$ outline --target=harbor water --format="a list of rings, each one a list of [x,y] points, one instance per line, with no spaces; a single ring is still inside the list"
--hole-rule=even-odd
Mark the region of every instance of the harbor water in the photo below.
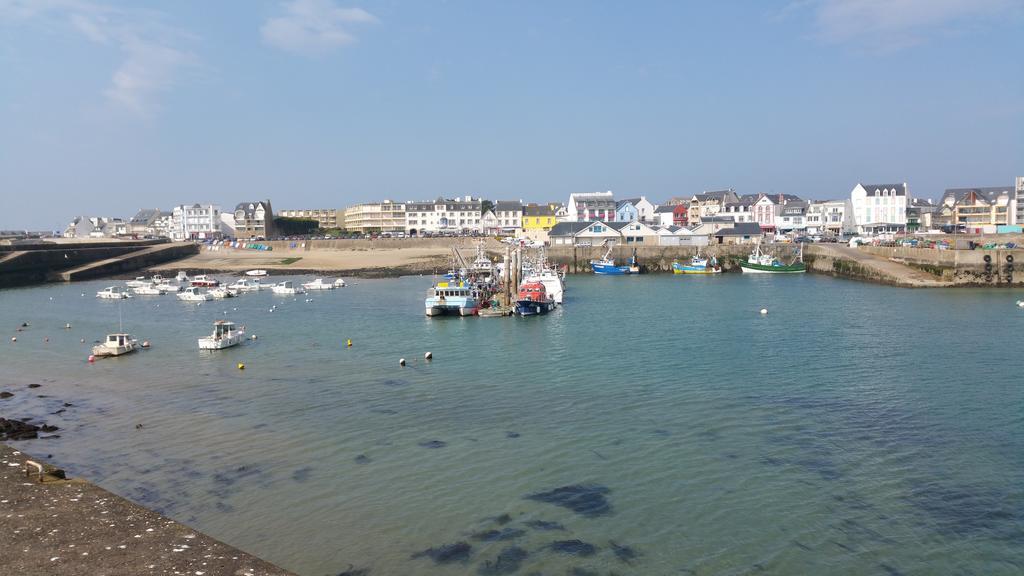
[[[369,574],[986,574],[1024,573],[1024,395],[1021,293],[1008,290],[907,290],[820,277],[724,274],[718,277],[570,277],[563,307],[546,316],[529,318],[426,318],[422,309],[430,277],[350,281],[349,288],[284,298],[266,291],[197,305],[168,296],[112,301],[93,298],[111,280],[0,291],[0,388],[15,394],[0,401],[0,417],[35,419],[59,426],[59,437],[12,443],[102,486],[290,570],[314,576],[367,568]],[[196,342],[220,317],[234,320],[259,338],[227,351],[199,352]],[[119,315],[126,330],[152,347],[123,357],[86,362],[93,341],[118,330]]]

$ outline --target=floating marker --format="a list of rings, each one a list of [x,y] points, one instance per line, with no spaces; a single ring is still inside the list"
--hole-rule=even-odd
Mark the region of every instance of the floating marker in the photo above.
[[[49,342],[49,338],[47,337],[45,337],[44,340],[45,343],[48,343]]]
[[[65,329],[71,329],[72,327],[73,326],[69,323],[68,322],[65,326]]]
[[[243,363],[239,363],[238,362],[237,367],[240,370],[244,370],[245,368],[245,364]]]
[[[406,364],[406,360],[403,358],[402,357],[399,361],[399,365],[404,367]]]
[[[12,342],[16,342],[17,341],[17,337],[12,337],[11,340]]]
[[[253,334],[251,337],[251,340],[255,340],[257,339],[257,335]]]
[[[347,347],[352,347],[352,341],[351,339],[347,339],[346,343]]]
[[[760,311],[760,314],[765,315],[769,312],[768,311],[766,308],[762,308]]]
[[[147,340],[146,340],[141,343],[142,348],[149,348],[150,346],[150,342]]]
[[[80,338],[80,343],[85,343],[85,341],[83,337],[81,340]]]
[[[424,358],[427,360],[432,360],[432,352],[429,352],[429,351],[424,354]]]
[[[94,363],[95,361],[95,356],[93,355],[89,355],[87,361],[90,363]]]

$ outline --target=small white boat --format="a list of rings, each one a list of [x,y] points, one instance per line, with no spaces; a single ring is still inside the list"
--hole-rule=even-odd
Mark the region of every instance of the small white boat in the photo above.
[[[218,350],[234,346],[239,344],[244,340],[245,336],[244,328],[238,328],[233,322],[225,320],[219,320],[214,323],[214,330],[211,335],[198,339],[198,347],[202,350]]]
[[[206,275],[197,275],[191,279],[190,286],[203,287],[216,287],[220,285],[220,282],[214,278]]]
[[[305,290],[300,286],[296,287],[292,281],[284,281],[277,284],[272,287],[272,293],[279,295],[293,295],[305,293]]]
[[[179,271],[176,276],[175,280],[180,283],[189,282],[190,278],[185,271]]]
[[[308,290],[332,290],[337,287],[335,283],[325,282],[320,278],[316,278],[315,280],[302,284],[302,287]]]
[[[137,341],[129,334],[120,333],[107,335],[106,340],[102,343],[92,347],[92,352],[93,356],[102,357],[118,356],[135,351],[138,347]]]
[[[183,291],[185,288],[184,286],[177,284],[173,284],[167,281],[164,281],[160,283],[154,284],[154,288],[161,290],[165,293],[175,293]]]
[[[212,288],[209,292],[209,294],[212,298],[217,299],[232,298],[237,296],[239,294],[236,291],[226,287],[218,287]]]
[[[250,270],[245,272],[245,276],[256,277],[264,277],[268,275],[267,271],[262,269],[256,269],[254,270]]]
[[[163,295],[167,293],[167,290],[160,286],[150,283],[146,283],[146,284],[132,288],[133,292],[137,295]]]
[[[228,288],[237,292],[253,292],[260,291],[263,287],[259,281],[242,278],[228,286]]]
[[[183,291],[177,294],[177,296],[180,300],[190,302],[199,302],[212,300],[213,298],[210,294],[201,288],[194,286],[190,286]]]
[[[339,288],[341,287],[345,287],[346,285],[345,281],[343,279],[339,278],[334,281],[334,286]]]
[[[140,287],[149,284],[149,283],[144,276],[140,276],[126,282],[126,286],[130,288]]]
[[[110,286],[96,293],[96,298],[107,299],[120,299],[131,298],[131,294],[127,290],[117,286]]]

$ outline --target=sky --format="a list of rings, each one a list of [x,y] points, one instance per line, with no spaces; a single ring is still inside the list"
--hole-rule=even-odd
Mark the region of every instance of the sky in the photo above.
[[[789,193],[812,199],[845,198],[856,183],[908,182],[912,196],[938,198],[946,187],[1010,185],[1024,170],[1024,0],[959,0],[603,1],[369,0],[352,3],[332,0],[0,0],[0,229],[62,229],[76,215],[131,217],[137,210],[201,202],[230,208],[239,202],[270,198],[275,209],[329,208],[382,199],[409,200],[468,195],[529,201],[566,200],[571,192],[612,190],[619,198],[646,196],[654,201],[728,187],[742,193]]]

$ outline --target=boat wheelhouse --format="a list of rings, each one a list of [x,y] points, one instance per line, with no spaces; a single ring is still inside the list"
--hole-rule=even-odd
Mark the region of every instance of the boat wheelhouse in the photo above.
[[[137,350],[138,346],[137,340],[129,334],[121,333],[109,334],[103,342],[92,347],[92,355],[98,357],[110,357],[123,355]]]
[[[131,294],[125,289],[119,286],[111,286],[103,289],[96,293],[96,297],[102,299],[122,299],[131,298]]]
[[[301,286],[297,286],[291,281],[282,281],[272,287],[272,292],[277,295],[293,295],[305,293],[305,291]]]
[[[212,300],[213,298],[209,293],[202,288],[194,286],[190,286],[183,291],[175,295],[181,300],[189,302],[200,302]]]

